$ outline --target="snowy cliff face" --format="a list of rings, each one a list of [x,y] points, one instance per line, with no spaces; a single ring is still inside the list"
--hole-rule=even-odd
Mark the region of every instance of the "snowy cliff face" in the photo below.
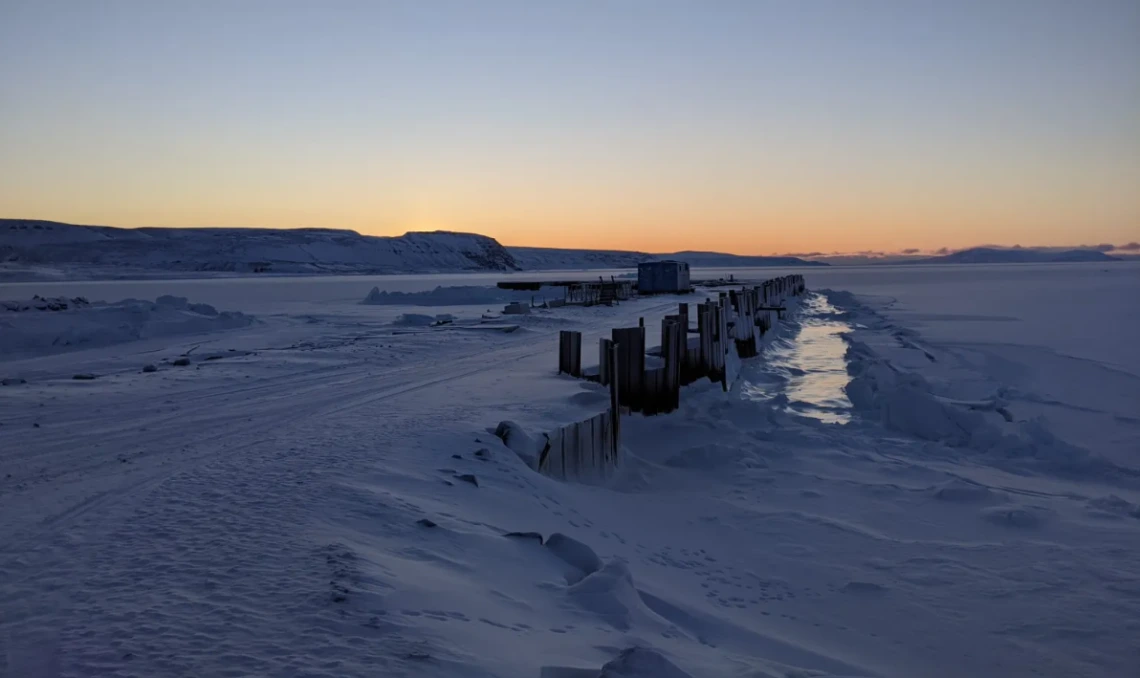
[[[519,266],[509,252],[494,239],[476,234],[444,232],[413,232],[397,237],[364,236],[349,230],[320,229],[142,228],[138,229],[80,226],[44,221],[0,220],[0,261],[19,264],[70,265],[159,270],[312,273],[385,273],[484,270],[517,270]]]

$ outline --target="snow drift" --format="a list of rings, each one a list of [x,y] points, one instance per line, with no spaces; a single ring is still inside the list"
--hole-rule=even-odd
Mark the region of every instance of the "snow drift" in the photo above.
[[[377,287],[373,287],[369,293],[360,303],[366,305],[460,306],[465,305],[490,305],[505,304],[514,301],[529,301],[533,293],[528,292],[514,292],[487,286],[438,286],[432,290],[417,292],[398,292],[382,291]]]
[[[1041,473],[1076,478],[1116,481],[1135,480],[1137,474],[1054,435],[1039,417],[1015,422],[998,395],[988,400],[968,401],[938,395],[936,387],[920,374],[900,368],[883,358],[871,347],[848,334],[847,364],[851,380],[844,389],[853,406],[866,418],[877,420],[885,426],[966,456],[979,456],[993,466],[1020,473]],[[877,320],[869,309],[859,306],[850,295],[829,293],[836,305],[842,300],[872,325]]]
[[[427,327],[449,323],[455,320],[455,317],[449,314],[430,315],[411,313],[406,313],[400,315],[397,319],[393,321],[393,325],[405,327]]]
[[[0,359],[52,354],[66,351],[117,344],[143,339],[187,335],[246,327],[254,321],[254,317],[238,312],[221,312],[207,304],[195,304],[182,297],[162,296],[153,301],[129,299],[113,303],[89,302],[85,299],[46,299],[38,297],[28,301],[0,303]]]

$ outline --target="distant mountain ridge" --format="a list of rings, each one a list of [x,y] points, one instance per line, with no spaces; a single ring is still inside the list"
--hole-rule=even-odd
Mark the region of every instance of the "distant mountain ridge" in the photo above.
[[[41,220],[0,219],[0,263],[22,267],[56,267],[65,271],[78,270],[97,277],[182,272],[377,274],[478,271],[558,270],[612,268],[633,269],[640,262],[667,259],[683,260],[695,267],[809,266],[826,264],[790,257],[759,257],[703,252],[656,254],[632,251],[505,247],[490,236],[443,231],[410,233],[392,237],[362,235],[353,231],[323,228],[281,229],[245,228],[125,228],[77,225]]]
[[[825,262],[815,261],[792,256],[735,255],[714,252],[692,251],[683,251],[675,253],[657,256],[664,259],[673,259],[687,262],[693,267],[754,267],[777,266],[830,266]]]
[[[81,226],[47,221],[0,219],[0,262],[34,265],[83,266],[107,268],[199,272],[356,273],[397,273],[449,271],[512,271],[520,268],[509,252],[493,238],[475,234],[447,232],[411,232],[395,237],[364,236],[353,231],[317,228],[295,229],[225,228],[147,228],[129,229],[99,226]]]
[[[7,279],[18,278],[35,269],[57,277],[149,277],[196,273],[370,274],[546,270],[629,269],[644,261],[681,260],[696,268],[808,267],[831,265],[826,262],[790,256],[750,256],[698,251],[653,254],[639,251],[506,247],[490,236],[443,231],[406,233],[400,236],[366,236],[354,231],[324,228],[280,229],[248,228],[124,228],[76,225],[42,220],[0,219],[0,275]],[[970,264],[1003,263],[1103,262],[1126,260],[1094,249],[1066,249],[977,247],[940,256],[881,262],[885,264]]]
[[[1057,250],[1030,248],[1010,248],[978,247],[955,252],[947,255],[926,258],[908,262],[926,264],[938,263],[951,264],[1019,263],[1105,262],[1121,260],[1116,257],[1108,255],[1098,250],[1082,249]]]
[[[796,257],[735,255],[722,253],[688,251],[654,254],[636,251],[606,250],[582,250],[507,246],[508,250],[525,270],[560,270],[602,268],[634,268],[639,263],[648,261],[669,260],[683,261],[695,268],[792,266],[828,266],[827,263],[807,260]]]
[[[638,263],[656,259],[654,255],[642,252],[613,250],[582,250],[551,248],[523,247],[507,246],[507,250],[524,270],[558,270],[624,268],[635,268]]]

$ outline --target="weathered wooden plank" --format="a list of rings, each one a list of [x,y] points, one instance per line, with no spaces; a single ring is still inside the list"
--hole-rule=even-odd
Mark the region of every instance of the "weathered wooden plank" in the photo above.
[[[540,471],[553,477],[561,477],[561,469],[562,463],[561,459],[562,447],[562,429],[558,428],[549,435],[549,449],[544,466],[540,467]]]
[[[621,382],[619,386],[619,396],[622,404],[627,406],[634,411],[640,411],[640,400],[643,388],[643,376],[645,369],[645,335],[643,327],[614,329],[612,333],[613,339],[618,345],[618,371]]]
[[[592,470],[600,475],[606,470],[601,455],[603,444],[603,440],[601,435],[604,413],[590,418],[590,440],[589,463]]]
[[[713,313],[711,304],[699,304],[698,308],[698,324],[699,342],[698,363],[699,367],[697,377],[707,376],[713,370],[714,360],[713,355],[714,337],[712,319]]]
[[[573,331],[571,337],[571,361],[570,365],[571,369],[570,375],[580,378],[582,375],[581,363],[582,345],[581,347],[582,337],[581,332]]]
[[[685,339],[679,316],[666,320],[663,326],[663,356],[665,363],[665,381],[663,385],[664,397],[664,411],[672,411],[678,408],[681,377],[682,346]]]
[[[580,422],[575,425],[575,454],[574,473],[575,477],[580,477],[588,470],[585,463],[586,453],[586,446],[588,442],[586,425],[587,427],[587,422]]]
[[[617,455],[620,445],[620,428],[621,406],[619,396],[620,377],[617,370],[618,358],[618,345],[611,343],[607,359],[608,363],[607,370],[610,376],[610,412],[611,416],[610,427],[612,454],[612,462],[617,463]]]
[[[566,330],[561,330],[559,334],[559,372],[576,377],[581,377],[581,332]]]
[[[567,443],[564,457],[565,461],[565,473],[567,478],[575,478],[578,474],[579,446],[580,423],[569,425],[566,429],[568,434],[566,438]]]
[[[611,366],[609,359],[609,354],[611,353],[614,341],[604,338],[599,339],[599,383],[603,385],[609,385],[612,378]]]

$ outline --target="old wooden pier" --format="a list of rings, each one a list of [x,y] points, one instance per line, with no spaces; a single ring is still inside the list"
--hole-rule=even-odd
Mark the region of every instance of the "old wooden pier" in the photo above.
[[[612,405],[605,413],[547,434],[538,470],[558,478],[578,477],[586,473],[603,474],[617,463],[620,446],[620,416],[631,413],[654,414],[671,412],[680,406],[681,386],[706,378],[718,383],[727,391],[735,381],[741,360],[759,355],[762,338],[784,314],[786,300],[805,292],[804,278],[797,274],[721,292],[716,297],[695,305],[695,328],[691,321],[690,304],[680,303],[676,314],[667,315],[661,321],[659,349],[647,355],[645,322],[636,327],[612,329],[611,337],[600,339],[598,371],[587,375],[581,367],[582,336],[578,331],[561,331],[559,347],[559,371],[575,377],[591,379],[610,387]],[[649,368],[647,357],[658,363]]]

